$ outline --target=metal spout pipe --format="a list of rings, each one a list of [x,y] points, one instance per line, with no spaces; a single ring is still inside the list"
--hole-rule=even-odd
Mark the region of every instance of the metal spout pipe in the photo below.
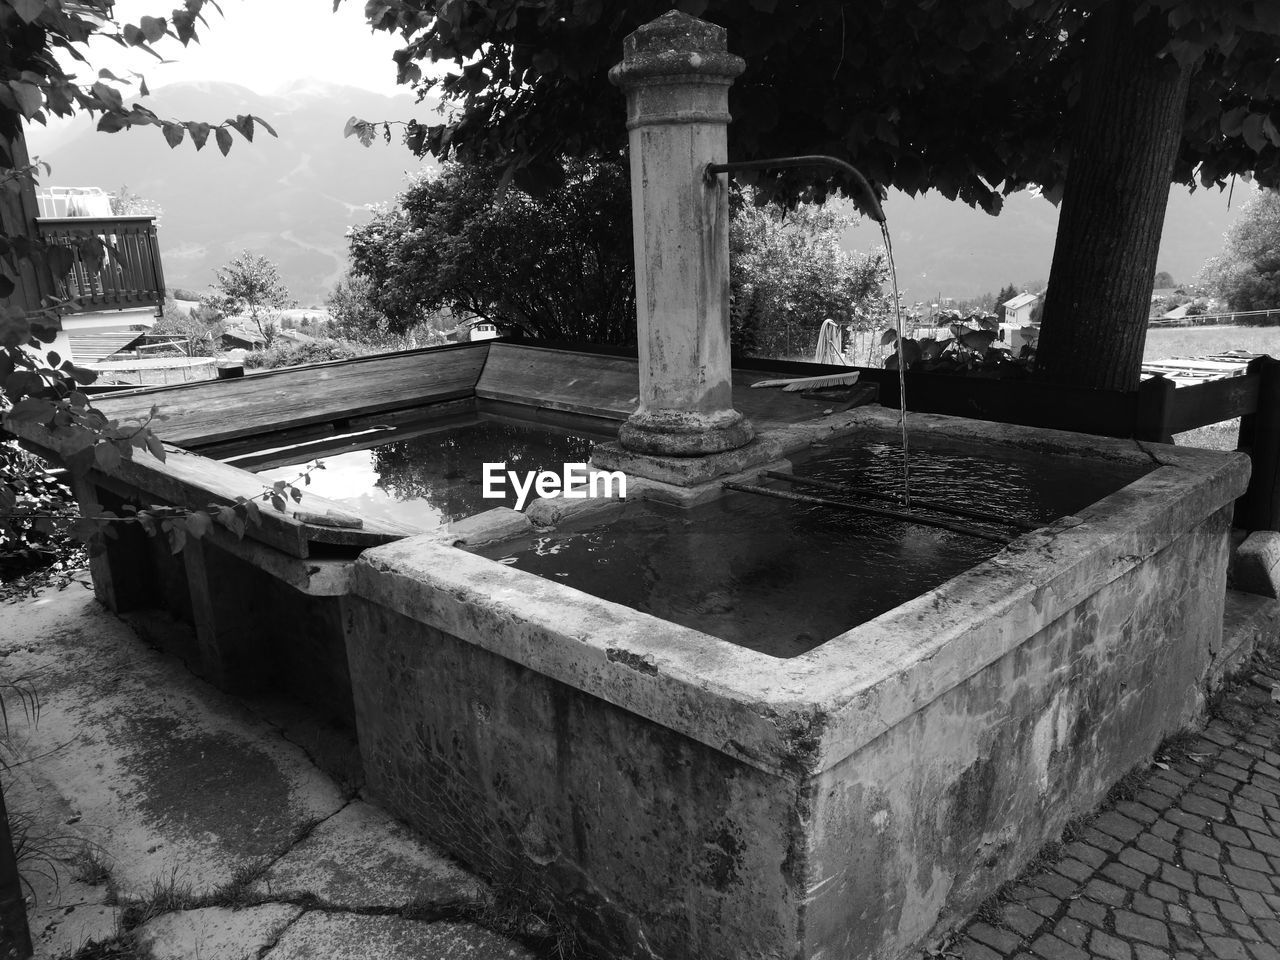
[[[851,178],[861,194],[859,205],[870,217],[883,225],[886,220],[879,198],[867,179],[857,168],[845,161],[830,155],[803,155],[799,156],[746,161],[711,163],[706,166],[704,176],[708,182],[713,182],[715,177],[722,173],[731,173],[735,171],[791,167],[828,167],[841,171]]]

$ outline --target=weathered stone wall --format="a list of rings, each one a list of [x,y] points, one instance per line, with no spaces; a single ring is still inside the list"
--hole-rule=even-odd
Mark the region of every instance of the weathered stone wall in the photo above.
[[[795,955],[799,947],[799,903],[803,887],[803,825],[799,819],[797,782],[760,771],[696,741],[457,638],[369,602],[354,600],[351,664],[359,737],[369,791],[378,801],[499,885],[556,905],[587,943],[607,956],[738,960]]]
[[[935,932],[968,915],[1047,841],[1057,837],[1069,818],[1091,810],[1110,786],[1167,736],[1193,720],[1203,705],[1205,679],[1220,641],[1230,510],[1228,506],[1098,592],[1006,655],[817,777],[810,786],[814,809],[808,867],[809,900],[804,921],[807,956],[854,958],[903,956]]]
[[[1113,782],[1200,710],[1206,676],[1220,643],[1229,508],[1220,508],[1145,558],[1118,557],[1119,575],[977,673],[933,698],[852,753],[827,765],[816,751],[779,775],[494,653],[503,638],[488,635],[483,647],[370,601],[353,598],[349,654],[361,747],[371,791],[382,803],[496,881],[557,904],[590,943],[615,956],[682,958],[904,957],[940,929],[971,912],[1073,816],[1091,808]],[[439,616],[457,600],[424,583],[416,606],[424,618]]]

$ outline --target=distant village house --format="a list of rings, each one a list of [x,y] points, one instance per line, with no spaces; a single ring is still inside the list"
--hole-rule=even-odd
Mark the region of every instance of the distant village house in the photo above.
[[[265,349],[267,345],[267,339],[256,327],[243,324],[233,324],[225,327],[221,337],[221,344],[226,349],[241,349],[254,350]]]
[[[1022,293],[1003,303],[1004,319],[1000,324],[1000,339],[1003,345],[1017,356],[1024,346],[1034,346],[1037,340],[1038,332],[1032,321],[1032,313],[1040,298],[1038,294]]]
[[[501,335],[496,325],[491,321],[478,317],[474,317],[460,322],[451,330],[445,331],[446,339],[451,342],[466,342],[498,338]]]
[[[1004,323],[1016,327],[1026,326],[1032,324],[1031,315],[1035,305],[1039,299],[1038,294],[1023,293],[1016,296],[1002,304],[1004,308]]]

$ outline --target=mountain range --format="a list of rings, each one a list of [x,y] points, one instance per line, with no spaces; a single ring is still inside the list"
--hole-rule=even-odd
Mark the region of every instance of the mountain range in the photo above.
[[[318,305],[346,267],[345,229],[368,218],[371,205],[392,203],[409,176],[425,167],[396,139],[366,147],[342,134],[347,118],[436,120],[433,103],[416,104],[409,94],[390,97],[336,83],[303,79],[268,96],[228,82],[179,82],[155,91],[146,104],[163,117],[215,120],[246,112],[263,117],[279,132],[278,140],[260,132],[251,145],[237,137],[229,156],[222,157],[212,143],[197,154],[188,141],[171,151],[152,127],[103,136],[82,119],[56,134],[34,131],[31,151],[54,166],[50,184],[116,189],[122,186],[163,208],[159,224],[167,286],[203,290],[214,280],[214,270],[248,248],[275,261],[293,297],[303,306]],[[885,204],[902,287],[909,302],[942,296],[963,299],[1012,285],[1029,288],[1049,275],[1058,210],[1046,200],[1025,192],[1008,198],[1003,213],[994,217],[934,194],[915,198],[893,193]],[[1250,190],[1241,183],[1230,209],[1224,192],[1173,190],[1157,269],[1169,271],[1181,284],[1192,280],[1206,258],[1218,253],[1224,232]],[[866,250],[881,243],[878,225],[868,220],[847,232],[844,244]]]
[[[1009,283],[1022,290],[1041,287],[1050,274],[1059,209],[1038,195],[1023,191],[1006,198],[1002,212],[996,217],[933,193],[913,198],[893,191],[884,203],[899,279],[906,302],[935,302],[939,296],[960,300],[997,292]],[[1230,195],[1217,189],[1189,191],[1184,187],[1172,188],[1156,270],[1168,271],[1179,285],[1193,282],[1206,260],[1220,253],[1224,234],[1254,189],[1241,181]],[[844,245],[864,251],[882,242],[878,223],[866,219],[845,233]]]

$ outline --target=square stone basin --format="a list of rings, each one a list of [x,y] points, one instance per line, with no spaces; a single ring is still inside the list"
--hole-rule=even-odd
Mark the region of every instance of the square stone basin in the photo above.
[[[1024,535],[968,571],[795,657],[772,657],[419,536],[365,550],[355,564],[347,641],[358,734],[372,795],[490,879],[572,924],[585,944],[610,956],[681,958],[903,958],[976,908],[1073,817],[1092,808],[1113,782],[1199,713],[1220,643],[1231,506],[1248,481],[1247,457],[931,416],[911,416],[912,431],[1149,469],[1141,478],[1073,515]],[[879,434],[897,417],[870,407],[858,417]]]

